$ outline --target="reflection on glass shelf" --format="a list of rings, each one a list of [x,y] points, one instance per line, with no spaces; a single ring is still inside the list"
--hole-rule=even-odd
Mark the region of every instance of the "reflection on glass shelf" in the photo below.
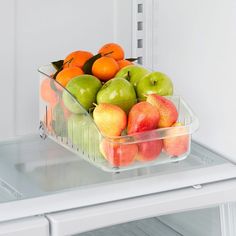
[[[16,191],[9,186],[4,182],[0,180],[0,203],[3,202],[9,201],[16,200],[21,198],[21,195]]]
[[[136,178],[144,178],[153,175],[162,175],[171,173],[175,173],[218,165],[225,163],[224,159],[210,151],[195,143],[192,144],[192,151],[189,157],[183,161],[129,171],[123,172],[116,174],[105,172],[92,166],[88,163],[84,161],[79,157],[65,149],[49,139],[43,140],[37,135],[33,136],[28,136],[10,141],[0,143],[0,179],[2,179],[15,189],[22,193],[22,198],[26,197],[37,196],[52,192],[66,190],[101,183],[108,183],[117,180],[122,180]]]

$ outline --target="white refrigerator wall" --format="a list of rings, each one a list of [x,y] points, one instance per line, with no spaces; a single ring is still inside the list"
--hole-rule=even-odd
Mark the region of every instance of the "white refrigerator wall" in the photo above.
[[[165,72],[172,78],[178,91],[189,103],[199,118],[200,122],[200,129],[193,137],[198,141],[212,148],[236,161],[236,124],[235,120],[236,114],[236,15],[236,0],[177,0],[156,0],[154,10],[154,65],[155,69]]]
[[[26,0],[0,0],[0,26],[1,30],[0,59],[1,82],[0,105],[1,109],[0,136],[0,140],[14,136],[37,132],[39,122],[38,119],[38,88],[39,80],[37,72],[38,67],[55,60],[62,59],[70,52],[76,50],[89,50],[96,53],[101,45],[108,42],[117,42],[122,44],[126,52],[127,57],[131,57],[132,23],[132,0],[101,0],[97,1],[91,0],[40,0],[36,1]]]

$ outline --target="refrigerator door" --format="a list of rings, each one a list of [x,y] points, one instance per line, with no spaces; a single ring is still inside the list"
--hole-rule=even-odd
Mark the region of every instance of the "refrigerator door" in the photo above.
[[[30,218],[26,218],[21,220],[10,221],[2,223],[0,223],[0,236],[28,236],[32,235],[37,236],[49,236],[49,224],[46,218],[44,217],[34,217]]]

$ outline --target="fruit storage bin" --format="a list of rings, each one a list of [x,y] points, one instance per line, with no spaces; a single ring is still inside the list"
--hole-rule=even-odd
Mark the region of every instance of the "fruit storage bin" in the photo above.
[[[108,137],[103,135],[98,129],[92,117],[92,109],[88,113],[73,96],[64,88],[51,77],[55,72],[54,66],[48,65],[42,67],[38,70],[40,75],[40,129],[42,138],[48,137],[69,150],[77,154],[85,160],[105,171],[116,172],[138,168],[184,160],[190,152],[191,144],[191,135],[198,127],[198,120],[184,100],[179,96],[174,96],[168,97],[175,105],[179,114],[178,121],[183,124],[180,126],[165,128],[161,128],[132,135],[128,135],[116,137]],[[73,114],[64,107],[63,98],[65,94],[79,114]],[[170,154],[167,149],[174,150],[174,154]]]

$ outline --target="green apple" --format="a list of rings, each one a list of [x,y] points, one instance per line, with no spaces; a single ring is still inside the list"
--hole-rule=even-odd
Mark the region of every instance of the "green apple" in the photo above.
[[[79,150],[81,152],[88,158],[93,161],[98,162],[104,161],[104,159],[102,155],[99,150],[100,138],[100,134],[95,124],[92,119],[89,115],[77,114],[73,114],[69,117],[68,122],[68,138],[70,139],[74,146],[76,146]]]
[[[98,104],[105,103],[113,104],[118,106],[124,110],[126,112],[128,112],[131,108],[137,101],[136,94],[133,86],[130,82],[123,78],[113,78],[105,83],[102,87],[97,94],[97,102]]]
[[[119,70],[115,77],[118,78],[123,78],[127,79],[136,89],[137,84],[142,77],[151,72],[148,71],[148,70],[143,67],[136,65],[129,65]]]
[[[156,93],[162,96],[168,96],[173,95],[173,84],[169,77],[166,75],[160,72],[152,72],[141,78],[137,86],[137,95],[139,99],[145,99],[145,96],[149,94]]]
[[[65,116],[64,111],[60,103],[58,103],[53,109],[53,115],[52,126],[54,131],[57,136],[66,137],[67,137],[67,120]]]
[[[77,114],[80,113],[84,113],[83,109],[81,109],[80,104],[79,106],[78,102],[82,105],[84,109],[88,110],[94,105],[92,104],[96,102],[96,96],[98,91],[101,87],[102,85],[99,79],[98,80],[95,76],[89,75],[80,75],[70,80],[66,86],[66,88],[63,92],[63,100],[65,105],[68,109],[70,111]]]

